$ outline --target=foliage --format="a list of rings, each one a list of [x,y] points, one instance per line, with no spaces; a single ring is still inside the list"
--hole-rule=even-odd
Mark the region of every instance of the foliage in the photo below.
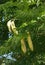
[[[11,51],[15,54],[13,55],[17,60],[17,61],[13,63],[12,64],[12,65],[21,65],[23,62],[23,65],[28,65],[26,64],[31,65],[43,65],[44,64],[45,65],[45,0],[28,0],[30,1],[26,0],[23,0],[23,2],[19,0],[2,0],[4,1],[1,0],[0,3],[0,55],[11,52]],[[20,38],[21,40],[22,36],[25,36],[25,42],[27,37],[26,32],[29,31],[30,32],[34,47],[34,51],[32,53],[31,51],[28,47],[28,45],[25,46],[27,46],[27,53],[25,54],[24,55],[22,51],[21,50]],[[10,38],[8,38],[8,32],[9,32],[7,27],[7,23],[6,25],[7,21],[11,18],[12,15],[14,17],[17,29],[19,31],[19,35],[17,36],[13,34],[14,35]],[[27,42],[25,43],[27,44]],[[10,65],[11,65],[11,64],[10,62]]]

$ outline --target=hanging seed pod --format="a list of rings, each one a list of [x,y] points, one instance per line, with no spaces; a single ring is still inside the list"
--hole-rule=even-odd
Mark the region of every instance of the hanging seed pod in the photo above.
[[[30,50],[33,51],[34,50],[33,45],[30,34],[31,33],[27,32],[28,36],[27,39]]]
[[[26,54],[26,47],[25,42],[23,37],[21,40],[21,48],[24,54],[25,52]]]

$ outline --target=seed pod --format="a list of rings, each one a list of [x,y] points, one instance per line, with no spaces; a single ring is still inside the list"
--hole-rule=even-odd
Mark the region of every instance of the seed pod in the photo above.
[[[25,52],[26,54],[26,47],[25,42],[23,37],[21,40],[21,48],[24,54]]]
[[[31,33],[27,32],[28,36],[27,39],[30,50],[33,51],[34,50],[33,45],[30,34]]]

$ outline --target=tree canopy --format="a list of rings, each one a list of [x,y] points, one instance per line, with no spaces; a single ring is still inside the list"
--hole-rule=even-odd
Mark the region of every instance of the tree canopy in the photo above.
[[[27,65],[43,65],[44,64],[45,65],[45,0],[0,0],[0,55],[2,55],[6,53],[13,52],[13,54],[14,52],[13,57],[17,59],[17,61],[16,62],[12,62],[12,65],[21,65],[21,64],[25,65],[29,64]],[[19,31],[19,35],[18,36],[13,34],[13,35],[10,39],[8,36],[9,31],[8,30],[7,25],[7,21],[10,20],[11,16],[13,16],[14,17],[17,29]],[[28,47],[26,38],[27,38],[26,32],[29,31],[31,35],[31,37],[34,47],[34,51],[32,52]],[[21,47],[20,40],[23,35],[25,38],[27,49],[27,53],[25,54],[21,51]],[[9,65],[8,62],[7,64]],[[11,65],[11,63],[9,64]]]

